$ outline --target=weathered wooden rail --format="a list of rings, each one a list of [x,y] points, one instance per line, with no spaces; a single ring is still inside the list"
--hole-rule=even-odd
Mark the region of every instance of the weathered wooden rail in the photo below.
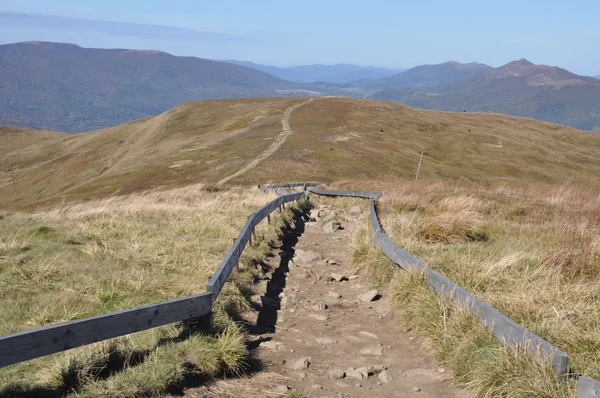
[[[210,314],[214,302],[222,290],[225,283],[237,265],[244,249],[253,236],[254,229],[264,218],[268,218],[272,212],[290,202],[296,201],[307,196],[306,192],[327,196],[341,196],[362,198],[370,200],[370,221],[376,246],[389,258],[403,269],[425,272],[430,287],[439,295],[452,298],[471,311],[494,336],[505,344],[524,348],[534,355],[540,355],[550,363],[555,373],[560,376],[569,375],[569,356],[564,352],[519,324],[448,279],[403,249],[387,237],[382,227],[377,213],[376,202],[382,195],[378,192],[362,191],[326,190],[315,186],[319,183],[293,183],[280,185],[258,186],[263,190],[281,195],[251,215],[232,246],[206,286],[207,293],[110,313],[7,335],[0,337],[0,367],[59,352],[108,339]],[[582,375],[578,381],[577,398],[600,397],[600,382]],[[304,192],[297,192],[292,188],[303,188]]]
[[[400,267],[407,270],[416,270],[425,274],[429,286],[439,295],[445,297],[451,297],[476,316],[484,327],[490,330],[491,334],[506,345],[520,347],[526,350],[531,354],[545,359],[552,366],[554,373],[561,377],[574,377],[569,372],[570,358],[566,353],[513,320],[490,305],[484,302],[438,272],[432,269],[419,259],[401,248],[386,235],[381,225],[377,212],[376,201],[383,195],[379,192],[361,191],[352,190],[348,191],[328,190],[309,185],[307,191],[326,196],[340,196],[364,198],[370,200],[370,219],[375,245],[389,258]],[[578,378],[577,398],[600,397],[600,382],[584,376]]]
[[[206,293],[159,303],[142,306],[24,331],[0,336],[0,368],[9,365],[109,339],[146,330],[171,323],[192,319],[210,314],[214,303],[239,260],[257,225],[274,211],[287,203],[297,201],[305,196],[305,192],[287,192],[289,193],[278,197],[250,215],[246,224],[208,283]],[[311,184],[302,183],[305,187]]]

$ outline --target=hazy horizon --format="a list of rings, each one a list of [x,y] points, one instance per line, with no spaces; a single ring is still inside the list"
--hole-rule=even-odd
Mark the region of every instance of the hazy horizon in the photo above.
[[[431,4],[390,4],[382,0],[371,0],[369,7],[359,6],[357,1],[342,2],[337,0],[325,4],[312,0],[299,4],[283,4],[247,3],[235,0],[200,5],[190,0],[175,0],[167,4],[137,0],[126,2],[106,0],[101,3],[95,0],[82,4],[73,0],[29,0],[16,4],[8,0],[0,0],[0,44],[28,41],[66,42],[92,48],[120,48],[163,51],[176,55],[222,60],[236,60],[281,67],[320,64],[324,65],[341,64],[407,69],[424,64],[438,64],[448,61],[484,63],[496,67],[523,57],[537,64],[555,65],[583,75],[596,76],[600,71],[600,32],[594,19],[600,9],[600,4],[591,0],[582,1],[576,11],[557,2],[544,2],[542,7],[510,0],[501,6],[484,5],[471,1],[449,4],[436,0]],[[576,19],[568,19],[571,13],[577,13]]]

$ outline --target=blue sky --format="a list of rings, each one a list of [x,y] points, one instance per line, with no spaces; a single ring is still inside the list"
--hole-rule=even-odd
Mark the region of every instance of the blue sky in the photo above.
[[[188,55],[216,59],[235,59],[280,66],[320,63],[346,63],[392,67],[408,67],[451,60],[463,62],[480,61],[496,67],[515,59],[526,58],[535,63],[557,65],[581,74],[600,75],[600,0],[563,1],[507,0],[489,5],[485,1],[397,0],[371,0],[367,1],[313,0],[292,1],[270,0],[160,0],[0,0],[0,11],[62,17],[68,18],[19,18],[13,14],[1,14],[0,43],[34,40],[71,42],[87,47],[155,49],[179,55]],[[88,20],[113,21],[121,24],[94,22]]]

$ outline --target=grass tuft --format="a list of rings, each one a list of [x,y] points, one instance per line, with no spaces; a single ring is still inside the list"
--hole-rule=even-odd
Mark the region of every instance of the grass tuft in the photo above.
[[[577,188],[556,190],[545,187],[523,189],[467,187],[421,183],[418,190],[413,186],[386,188],[385,183],[376,186],[385,193],[380,206],[381,223],[389,236],[401,246],[505,314],[567,353],[571,358],[572,372],[576,375],[583,374],[598,379],[600,375],[600,362],[597,357],[600,340],[600,309],[597,299],[600,283],[598,252],[600,231],[598,227],[600,198],[595,192]],[[366,226],[357,231],[354,245],[353,264],[370,275],[374,283],[386,290],[392,306],[407,326],[427,336],[429,345],[440,363],[452,369],[456,383],[470,390],[474,396],[572,397],[575,393],[575,377],[564,380],[557,378],[546,360],[523,349],[509,348],[501,344],[467,311],[452,301],[439,298],[428,286],[422,274],[400,271],[372,245],[371,231]],[[421,234],[423,226],[441,217],[447,220],[460,219],[458,223],[449,223],[432,239]],[[486,239],[472,239],[466,231],[483,232]]]

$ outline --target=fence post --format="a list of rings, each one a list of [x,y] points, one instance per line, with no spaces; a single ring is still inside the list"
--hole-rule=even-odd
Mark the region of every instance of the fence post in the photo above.
[[[236,265],[234,267],[234,272],[239,272],[239,259],[236,261]],[[234,244],[236,240],[236,238],[232,238],[233,242]]]
[[[271,221],[270,212],[267,216],[268,225],[269,224],[271,224]]]

